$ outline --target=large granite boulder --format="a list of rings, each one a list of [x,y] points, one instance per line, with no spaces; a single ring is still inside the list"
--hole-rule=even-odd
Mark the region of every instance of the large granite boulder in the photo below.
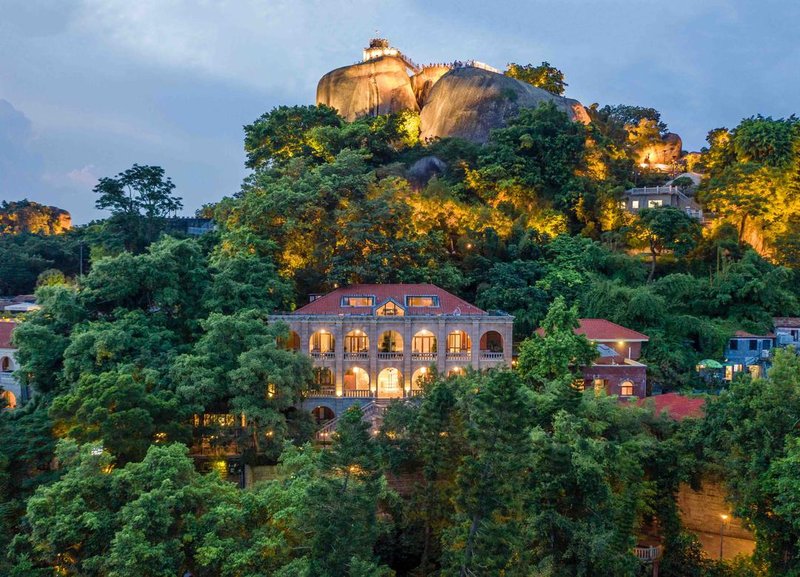
[[[450,66],[442,65],[434,65],[426,66],[411,78],[412,86],[420,109],[424,106],[432,88],[442,76],[451,70]]]
[[[639,164],[660,165],[667,165],[676,161],[681,157],[682,151],[682,141],[679,135],[674,133],[667,133],[660,142],[644,147],[637,151],[637,161]]]
[[[418,111],[419,109],[406,64],[398,57],[386,56],[377,59],[336,69],[324,75],[318,83],[316,99],[317,104],[325,104],[338,110],[339,114],[349,121],[368,115],[388,114],[406,110]]]
[[[504,75],[479,68],[465,67],[454,69],[443,75],[432,87],[425,100],[420,117],[421,131],[420,138],[424,141],[438,137],[460,137],[474,142],[485,143],[492,129],[503,127],[524,108],[534,108],[546,101],[554,102],[557,107],[567,112],[573,120],[588,124],[590,120],[585,108],[576,100],[561,97]]]

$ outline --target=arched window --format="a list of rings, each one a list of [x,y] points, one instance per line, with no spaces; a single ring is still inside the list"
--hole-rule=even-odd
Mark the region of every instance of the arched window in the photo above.
[[[315,384],[321,387],[329,386],[333,386],[333,373],[330,368],[326,367],[314,367]]]
[[[325,423],[335,418],[335,414],[333,410],[326,406],[316,406],[311,412],[313,417],[318,425]]]
[[[0,372],[9,372],[12,370],[11,365],[11,361],[10,357],[6,356],[3,356],[0,360]]]
[[[448,377],[457,376],[463,375],[465,371],[462,367],[453,367],[448,371],[447,375]]]
[[[358,390],[363,391],[369,391],[370,379],[368,372],[362,368],[358,367],[350,367],[345,371],[344,378],[344,391],[354,391]]]
[[[412,353],[417,356],[429,356],[433,359],[437,352],[437,340],[435,335],[431,331],[423,330],[415,334],[412,340]]]
[[[426,382],[428,382],[432,377],[431,369],[427,367],[421,367],[414,372],[412,376],[411,389],[413,391],[419,391],[423,389]]]
[[[0,395],[4,402],[0,404],[5,405],[5,408],[12,409],[16,408],[17,404],[16,396],[10,391],[3,391]]]
[[[634,396],[635,386],[633,382],[627,380],[620,383],[620,396],[626,397],[630,396]]]
[[[480,343],[480,351],[488,353],[503,353],[503,339],[499,332],[491,330],[493,331],[488,331],[481,336]]]
[[[401,353],[403,350],[403,339],[399,332],[395,331],[385,331],[380,336],[378,342],[378,353]]]
[[[347,354],[367,353],[369,348],[369,340],[367,334],[361,330],[352,330],[346,334],[344,342],[344,352]]]
[[[310,338],[309,347],[309,351],[313,354],[324,354],[333,353],[335,350],[335,339],[332,333],[324,329],[322,329],[312,334]]]
[[[402,374],[397,368],[386,368],[381,371],[378,376],[377,389],[378,398],[395,398],[403,396],[403,379]]]
[[[278,346],[283,349],[287,350],[296,351],[300,351],[300,338],[298,334],[294,331],[289,331],[288,335],[279,337],[278,342]]]
[[[471,340],[468,334],[461,330],[449,332],[447,339],[447,354],[464,354],[470,352],[471,348]]]

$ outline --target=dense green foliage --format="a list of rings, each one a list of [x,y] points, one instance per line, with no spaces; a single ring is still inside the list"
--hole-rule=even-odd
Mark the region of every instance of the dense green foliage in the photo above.
[[[418,142],[419,117],[411,112],[345,122],[329,107],[278,107],[244,128],[247,165],[252,170],[239,193],[203,210],[217,221],[220,230],[195,241],[164,236],[164,218],[181,206],[162,168],[138,165],[97,185],[98,205],[113,216],[68,235],[8,234],[0,238],[0,292],[27,292],[37,281],[40,310],[27,315],[15,333],[21,380],[38,394],[27,406],[0,416],[0,541],[0,573],[12,575],[275,576],[635,576],[641,569],[631,550],[641,536],[657,526],[666,545],[662,577],[798,574],[797,434],[800,365],[793,353],[778,354],[768,380],[739,380],[708,405],[707,418],[677,423],[638,406],[573,387],[579,369],[597,354],[588,340],[573,333],[579,317],[603,317],[651,336],[643,354],[650,384],[666,390],[704,387],[693,368],[699,359],[719,357],[734,330],[768,331],[774,316],[799,315],[798,121],[753,117],[731,131],[713,130],[701,162],[709,176],[698,195],[722,217],[706,230],[677,208],[650,208],[628,215],[619,206],[623,189],[655,176],[634,166],[637,152],[664,136],[667,127],[654,109],[626,106],[591,108],[592,125],[575,124],[553,105],[523,111],[481,146],[458,140]],[[426,379],[422,397],[389,407],[376,438],[356,408],[343,414],[328,451],[310,446],[313,421],[295,407],[314,381],[310,360],[283,348],[286,327],[268,322],[268,315],[338,286],[364,282],[432,282],[489,310],[505,310],[515,316],[518,368]],[[680,485],[711,474],[722,477],[738,515],[754,526],[760,538],[757,563],[717,564],[701,556],[698,544],[682,530],[674,499]],[[188,450],[229,447],[251,465],[278,464],[275,479],[241,491],[215,473],[198,474]],[[564,90],[563,74],[545,63],[508,70],[510,75],[559,94]],[[91,249],[91,266],[78,278],[79,242]],[[389,488],[404,474],[418,480],[402,497]]]

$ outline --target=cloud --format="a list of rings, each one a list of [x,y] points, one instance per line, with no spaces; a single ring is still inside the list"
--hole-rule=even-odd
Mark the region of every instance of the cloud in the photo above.
[[[36,191],[40,184],[43,163],[41,157],[34,149],[35,136],[31,121],[24,113],[17,109],[8,101],[0,98],[0,199],[7,200],[27,196]]]
[[[67,180],[76,185],[88,188],[93,188],[98,182],[99,178],[95,173],[96,167],[91,164],[90,165],[86,165],[79,169],[74,169],[68,172],[66,175]]]
[[[79,31],[88,34],[115,49],[148,63],[179,70],[196,72],[259,89],[288,89],[312,77],[315,84],[319,69],[330,63],[329,53],[362,45],[380,19],[381,4],[393,11],[402,11],[403,2],[351,0],[345,9],[342,3],[319,0],[296,1],[284,0],[242,0],[235,2],[217,2],[192,0],[119,2],[112,0],[83,0],[82,10],[75,22]],[[329,30],[329,34],[308,34],[309,26]]]

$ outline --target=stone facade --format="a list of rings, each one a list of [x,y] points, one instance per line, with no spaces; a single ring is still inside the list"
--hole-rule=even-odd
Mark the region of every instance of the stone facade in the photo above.
[[[302,407],[313,409],[325,407],[335,416],[353,404],[362,404],[374,400],[414,396],[421,389],[420,378],[434,370],[442,374],[457,373],[470,367],[479,370],[511,365],[513,316],[500,312],[490,313],[483,311],[432,285],[361,285],[356,288],[339,289],[325,296],[325,302],[313,303],[290,314],[272,315],[271,322],[286,322],[290,330],[289,346],[312,358],[317,372],[319,387]],[[403,307],[413,295],[430,295],[438,304],[427,313],[420,307]],[[371,307],[360,307],[351,313],[339,305],[348,294],[361,295],[353,298],[370,299]],[[382,315],[383,306],[389,301],[399,309],[391,316]],[[387,291],[397,293],[392,299],[382,295]]]

